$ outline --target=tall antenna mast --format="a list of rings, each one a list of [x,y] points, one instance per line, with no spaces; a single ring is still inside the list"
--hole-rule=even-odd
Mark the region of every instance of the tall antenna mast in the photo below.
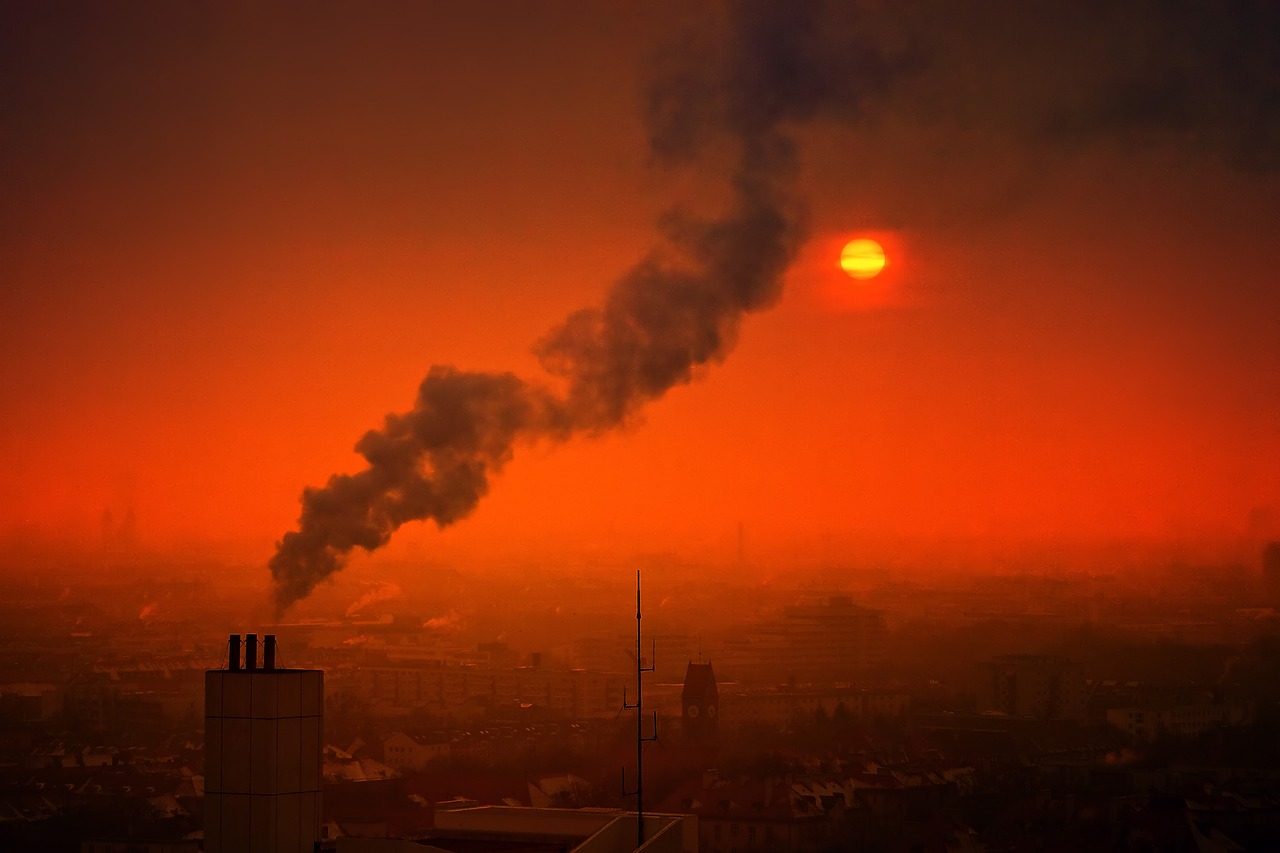
[[[636,596],[636,701],[633,705],[627,702],[625,686],[623,692],[623,708],[636,710],[636,734],[637,786],[634,791],[626,791],[625,767],[622,776],[622,793],[624,797],[635,795],[637,802],[637,847],[643,846],[645,840],[643,794],[643,747],[646,742],[656,742],[658,738],[656,711],[653,712],[653,734],[646,738],[643,733],[643,718],[642,697],[643,673],[655,671],[656,665],[656,641],[653,642],[649,666],[643,666],[641,623],[641,594],[640,571],[637,569]]]

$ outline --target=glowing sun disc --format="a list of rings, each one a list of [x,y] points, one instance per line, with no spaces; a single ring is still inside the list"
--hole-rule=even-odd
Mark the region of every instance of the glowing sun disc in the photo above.
[[[858,238],[847,243],[841,251],[840,266],[848,275],[856,279],[870,279],[882,271],[886,262],[884,251],[880,244],[873,240],[865,238]]]

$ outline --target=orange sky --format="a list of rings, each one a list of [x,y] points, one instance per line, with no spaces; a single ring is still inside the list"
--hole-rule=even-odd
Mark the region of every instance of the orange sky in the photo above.
[[[4,11],[3,241],[0,541],[101,547],[104,511],[117,531],[132,513],[139,547],[156,554],[191,548],[265,566],[275,541],[295,524],[301,488],[362,467],[352,445],[389,412],[406,410],[431,364],[543,376],[530,347],[574,309],[601,302],[610,284],[657,242],[655,219],[673,202],[700,205],[723,190],[719,162],[669,173],[650,159],[643,116],[652,55],[686,19],[715,36],[717,23],[674,4],[583,4],[405,5],[322,14],[242,3],[190,14],[158,4],[108,12]],[[779,304],[747,318],[729,358],[654,403],[625,431],[561,445],[522,446],[473,516],[445,532],[411,523],[396,535],[386,557],[472,560],[668,552],[731,561],[741,525],[756,562],[877,561],[947,543],[1144,539],[1232,554],[1280,531],[1279,185],[1274,167],[1234,157],[1229,120],[1213,114],[1188,127],[1122,121],[1043,134],[1018,125],[1038,93],[1019,71],[1030,55],[1010,43],[963,66],[970,107],[930,113],[952,75],[942,37],[936,65],[874,99],[857,121],[832,111],[795,125],[812,237],[791,269]],[[868,233],[885,242],[891,263],[883,277],[857,285],[836,268],[842,241]]]

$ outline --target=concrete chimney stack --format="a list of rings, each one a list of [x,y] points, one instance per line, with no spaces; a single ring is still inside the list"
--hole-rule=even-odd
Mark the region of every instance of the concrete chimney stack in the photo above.
[[[263,635],[261,667],[258,660],[258,634],[230,635],[227,668],[207,671],[205,683],[204,853],[314,853],[321,839],[323,747],[323,671],[279,668],[276,662],[276,635]]]

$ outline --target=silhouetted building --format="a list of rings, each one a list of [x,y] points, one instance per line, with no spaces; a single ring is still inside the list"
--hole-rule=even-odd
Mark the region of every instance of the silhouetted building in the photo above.
[[[559,670],[550,668],[465,666],[417,661],[396,661],[361,666],[358,675],[360,690],[367,699],[396,716],[395,709],[416,708],[462,720],[471,720],[488,713],[491,708],[523,703],[543,709],[554,716],[578,719],[589,718],[607,719],[614,717],[621,702],[625,675],[577,669]]]
[[[205,823],[205,853],[311,853],[320,837],[321,812],[323,672],[275,668],[275,637],[265,636],[262,666],[258,666],[256,634],[247,634],[242,666],[240,636],[231,635],[227,669],[206,672]]]
[[[1264,585],[1269,602],[1274,606],[1280,606],[1280,541],[1272,541],[1265,546],[1262,557],[1262,568]]]
[[[1206,692],[1199,696],[1159,697],[1128,707],[1111,708],[1105,712],[1108,724],[1142,740],[1151,740],[1159,736],[1193,737],[1214,729],[1245,723],[1252,718],[1252,709],[1246,703],[1221,701]]]
[[[696,822],[691,822],[698,834],[697,849],[708,853],[741,853],[755,851],[785,853],[817,853],[821,850],[837,848],[830,845],[834,819],[823,806],[822,797],[814,795],[802,785],[773,778],[753,779],[721,776],[715,771],[706,771],[700,778],[689,779],[657,805],[662,812],[681,813],[696,816]],[[838,797],[843,805],[843,792],[825,792],[833,806]]]
[[[789,606],[775,619],[756,625],[726,644],[723,665],[729,668],[733,680],[776,683],[787,678],[801,684],[851,683],[863,678],[884,660],[885,625],[882,611],[855,605],[848,596],[832,596],[824,603]]]
[[[733,690],[721,695],[719,721],[725,731],[755,728],[766,728],[780,730],[811,725],[820,717],[831,719],[882,719],[903,717],[910,706],[910,695],[903,691],[861,689],[857,688],[798,689],[789,687],[784,689],[752,690]]]
[[[1005,655],[983,665],[988,674],[981,696],[983,709],[1022,718],[1083,720],[1085,707],[1083,671],[1081,665],[1063,657],[1051,655]]]
[[[681,696],[682,704],[682,730],[686,741],[696,743],[708,743],[717,736],[719,725],[719,696],[717,682],[710,662],[700,663],[690,662],[687,668]]]
[[[419,771],[431,761],[446,758],[451,754],[450,743],[442,738],[433,739],[420,736],[413,736],[403,732],[393,732],[383,739],[385,765],[395,770],[403,772]]]

